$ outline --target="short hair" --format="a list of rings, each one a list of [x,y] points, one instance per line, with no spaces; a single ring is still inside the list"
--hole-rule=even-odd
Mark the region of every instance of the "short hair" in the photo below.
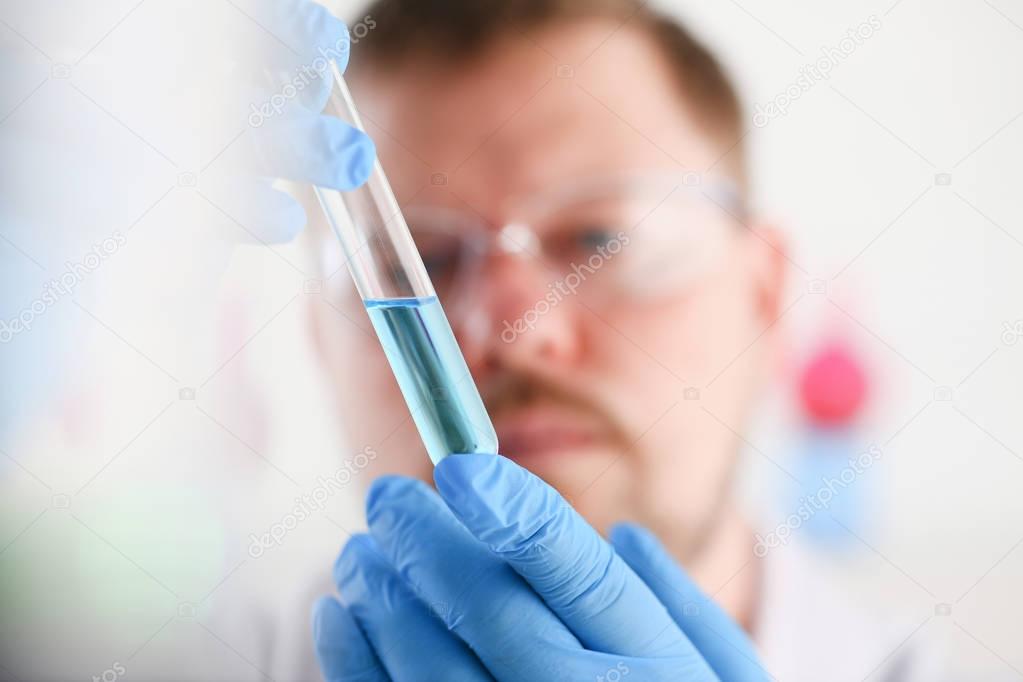
[[[733,155],[731,163],[740,186],[745,186],[743,107],[734,85],[715,55],[676,19],[648,7],[648,0],[376,0],[365,13],[374,20],[374,28],[360,43],[359,62],[386,67],[400,66],[411,59],[424,56],[455,63],[475,56],[509,34],[521,33],[567,21],[603,18],[622,24],[628,23],[648,35],[666,59],[673,73],[683,101],[697,125],[719,145],[723,154]]]

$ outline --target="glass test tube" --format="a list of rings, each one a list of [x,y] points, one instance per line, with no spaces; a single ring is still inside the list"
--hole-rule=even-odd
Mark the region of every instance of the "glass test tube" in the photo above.
[[[366,185],[349,193],[317,187],[315,191],[329,222],[340,241],[351,274],[433,464],[452,453],[497,453],[497,436],[422,261],[396,199],[378,160]],[[339,72],[335,71],[336,86],[325,111],[364,131],[349,90]]]

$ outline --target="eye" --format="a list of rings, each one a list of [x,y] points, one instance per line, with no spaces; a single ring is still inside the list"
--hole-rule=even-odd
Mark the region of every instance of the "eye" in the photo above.
[[[460,241],[456,238],[435,230],[417,230],[413,229],[413,238],[416,243],[426,271],[439,295],[447,291],[454,283],[463,264],[464,256],[464,248]]]
[[[588,257],[602,247],[606,247],[617,238],[618,231],[599,223],[585,224],[558,232],[547,240],[548,253],[557,258],[570,261]]]
[[[577,231],[574,237],[578,248],[587,251],[594,251],[601,247],[606,247],[617,238],[617,233],[609,228],[598,226],[587,226]]]
[[[448,250],[436,250],[421,252],[424,265],[431,277],[436,277],[445,276],[458,268],[459,256],[457,249],[450,249]]]

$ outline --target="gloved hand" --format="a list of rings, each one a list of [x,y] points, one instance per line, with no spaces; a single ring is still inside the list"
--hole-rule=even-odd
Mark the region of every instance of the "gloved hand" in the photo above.
[[[315,606],[313,630],[318,655],[326,680],[465,681],[603,680],[760,682],[767,679],[745,634],[693,584],[648,532],[632,524],[617,526],[608,545],[550,486],[506,458],[492,455],[462,455],[445,458],[434,470],[439,496],[419,481],[392,476],[376,481],[366,502],[370,534],[353,537],[341,553],[334,572],[343,603],[324,597]]]
[[[222,108],[232,119],[224,127],[241,126],[243,131],[203,179],[202,188],[217,206],[258,242],[281,242],[290,240],[306,225],[306,215],[300,204],[290,195],[273,187],[274,180],[280,179],[346,191],[366,182],[377,156],[371,139],[335,117],[322,114],[334,84],[333,63],[344,73],[351,53],[351,40],[346,26],[319,4],[306,0],[237,0],[238,9],[252,20],[247,26],[258,46],[241,46],[236,49],[246,57],[229,83],[231,89]]]

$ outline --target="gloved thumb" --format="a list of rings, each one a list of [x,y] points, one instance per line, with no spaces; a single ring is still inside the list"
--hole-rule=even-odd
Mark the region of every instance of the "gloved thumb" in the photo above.
[[[433,471],[439,493],[460,522],[479,540],[523,577],[581,642],[590,650],[640,657],[695,656],[695,651],[654,595],[616,555],[608,544],[553,488],[517,464],[499,455],[466,454],[444,458]]]

